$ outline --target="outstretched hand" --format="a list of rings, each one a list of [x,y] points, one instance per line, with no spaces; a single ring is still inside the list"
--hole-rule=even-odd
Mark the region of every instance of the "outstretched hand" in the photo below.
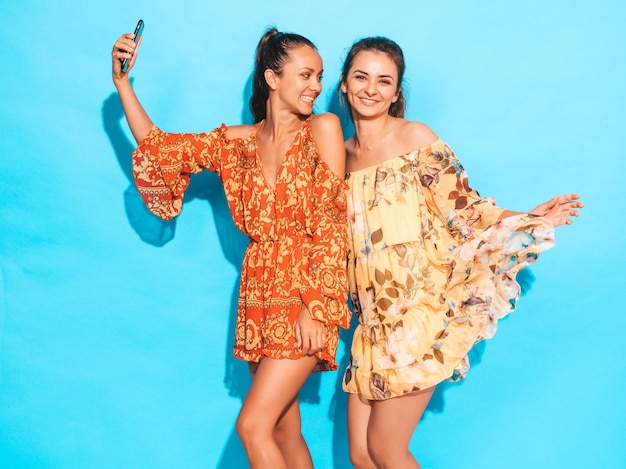
[[[577,209],[583,208],[584,204],[577,200],[581,197],[577,194],[566,194],[561,196],[557,195],[550,200],[539,205],[529,212],[530,214],[542,216],[549,219],[552,223],[554,227],[573,224],[571,217],[578,217],[579,213]]]
[[[136,52],[141,43],[143,36],[140,37],[136,44],[133,40],[135,35],[130,32],[119,37],[113,47],[112,54],[112,70],[113,78],[116,79],[127,76],[134,64],[137,56]],[[126,72],[122,71],[121,61],[124,59],[130,59]]]
[[[323,349],[326,341],[325,332],[325,327],[323,323],[312,318],[307,306],[303,305],[295,324],[295,331],[296,343],[302,350],[302,356],[310,356]]]

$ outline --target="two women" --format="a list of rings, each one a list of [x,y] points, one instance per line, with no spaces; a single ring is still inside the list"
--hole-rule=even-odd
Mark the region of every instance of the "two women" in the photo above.
[[[385,38],[369,38],[356,43],[346,58],[341,84],[355,127],[355,136],[346,142],[346,161],[338,120],[329,114],[311,116],[312,104],[321,91],[322,62],[313,45],[303,37],[270,30],[258,44],[252,108],[257,124],[250,126],[221,127],[205,134],[166,134],[154,126],[139,103],[118,60],[130,57],[131,69],[137,56],[131,34],[120,37],[113,50],[113,76],[131,129],[139,145],[132,158],[138,188],[151,210],[166,219],[179,214],[190,174],[206,169],[219,173],[236,225],[251,238],[242,269],[235,355],[249,362],[254,378],[236,425],[252,467],[313,467],[301,433],[297,393],[312,370],[336,369],[337,326],[347,326],[344,257],[346,253],[344,173],[347,169],[349,230],[348,264],[351,295],[359,320],[343,387],[349,393],[348,424],[351,458],[356,468],[420,467],[407,446],[437,383],[447,379],[462,379],[469,367],[466,354],[476,342],[494,335],[499,319],[513,310],[519,292],[514,273],[536,260],[539,252],[553,245],[553,227],[570,223],[580,205],[577,194],[557,197],[525,214],[498,208],[492,199],[483,199],[469,185],[464,170],[450,148],[425,125],[405,120],[402,87],[404,60],[399,46]]]

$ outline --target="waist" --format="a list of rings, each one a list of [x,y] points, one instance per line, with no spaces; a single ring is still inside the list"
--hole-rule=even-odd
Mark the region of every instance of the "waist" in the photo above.
[[[297,245],[308,244],[312,242],[312,237],[304,235],[302,236],[288,236],[272,237],[256,239],[251,239],[251,243],[260,244],[274,244],[293,245]]]

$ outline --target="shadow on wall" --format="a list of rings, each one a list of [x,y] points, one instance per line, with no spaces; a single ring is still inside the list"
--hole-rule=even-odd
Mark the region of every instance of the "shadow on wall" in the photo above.
[[[102,111],[103,126],[112,146],[120,167],[129,182],[129,186],[124,192],[124,204],[127,217],[132,228],[137,233],[141,240],[154,246],[161,247],[174,238],[176,219],[168,221],[158,218],[148,210],[136,188],[133,178],[131,158],[131,154],[135,147],[127,138],[121,126],[121,121],[124,117],[122,107],[117,93],[113,93],[103,102]]]
[[[328,111],[338,116],[341,124],[344,136],[344,140],[346,140],[352,136],[354,132],[354,127],[346,104],[343,104],[340,98],[341,91],[340,90],[340,82],[337,82],[330,92],[330,98],[328,106]]]

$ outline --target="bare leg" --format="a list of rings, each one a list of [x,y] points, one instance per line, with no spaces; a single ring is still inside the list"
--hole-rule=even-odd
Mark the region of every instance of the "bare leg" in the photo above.
[[[371,401],[372,407],[367,433],[367,440],[370,455],[379,469],[417,469],[421,467],[407,447],[416,428],[434,391],[434,387],[422,391],[381,401]]]
[[[313,462],[307,445],[301,432],[301,422],[298,398],[295,398],[278,421],[275,431],[275,438],[285,460],[286,464],[289,469],[313,469]]]
[[[371,402],[357,394],[349,394],[348,397],[347,409],[348,415],[347,421],[350,459],[356,469],[377,469],[369,454],[367,440],[368,428],[372,407]]]
[[[263,358],[254,374],[252,385],[245,399],[236,424],[236,429],[245,448],[252,469],[285,469],[295,467],[312,468],[310,455],[303,440],[284,455],[277,441],[285,442],[284,431],[293,431],[293,426],[297,424],[299,434],[300,419],[297,398],[297,394],[317,363],[317,357],[306,356],[296,360]],[[291,458],[301,458],[305,461],[303,466],[292,465],[301,463],[301,461],[294,463]]]
[[[282,453],[288,468],[299,469],[313,469],[313,462],[309,451],[301,432],[301,422],[298,398],[296,397],[292,401],[277,422],[275,430],[275,439]],[[249,366],[253,380],[259,365],[260,364],[251,362],[250,361]]]

